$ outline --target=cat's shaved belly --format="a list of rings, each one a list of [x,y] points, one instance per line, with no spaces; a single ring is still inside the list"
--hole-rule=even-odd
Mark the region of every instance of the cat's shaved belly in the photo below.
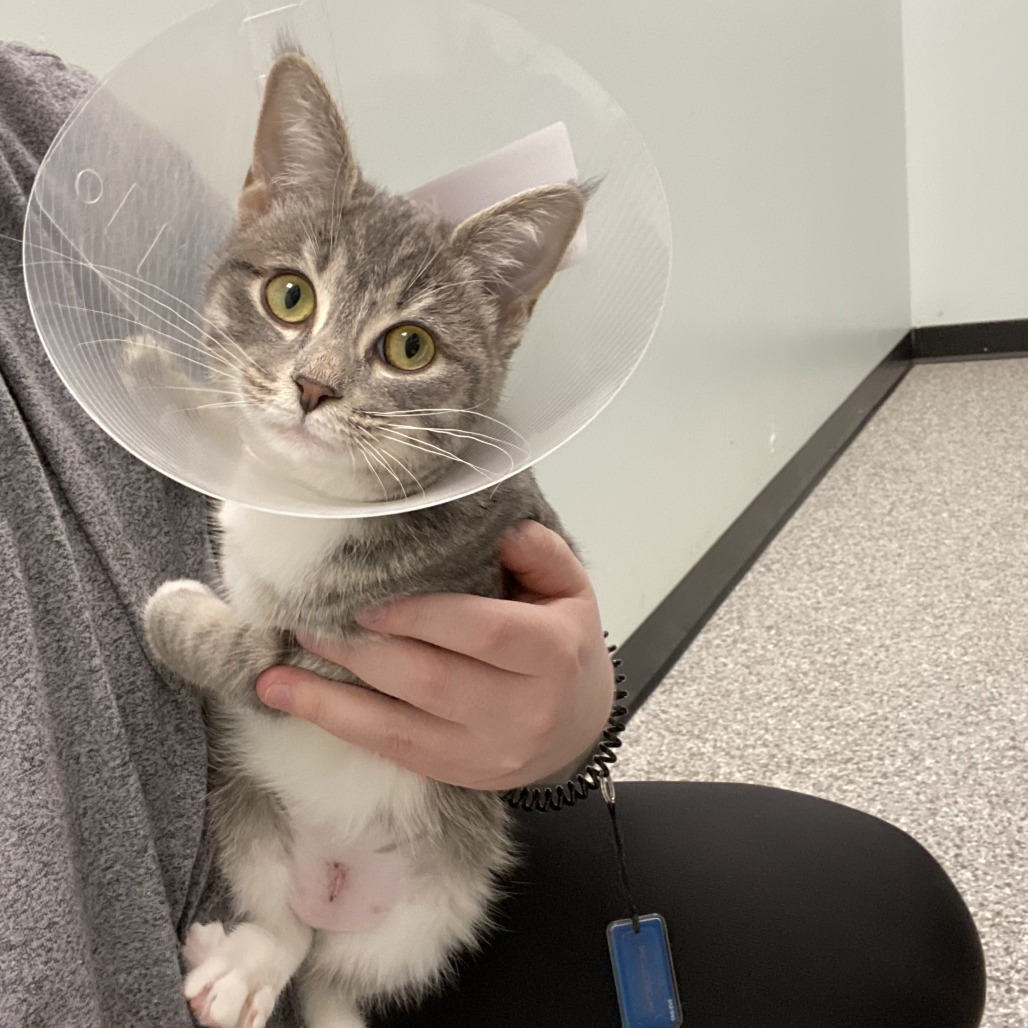
[[[288,859],[289,905],[297,917],[312,928],[343,933],[368,930],[382,920],[411,892],[412,872],[405,852],[382,823],[381,811],[399,812],[401,824],[424,804],[425,781],[418,776],[339,739],[302,720],[249,711],[236,714],[236,737],[242,744],[236,760],[248,770],[257,787],[267,789],[280,803],[289,833]]]
[[[356,932],[374,927],[410,892],[411,880],[408,862],[381,832],[370,830],[356,840],[341,842],[329,828],[302,823],[293,818],[293,855],[290,868],[291,890],[290,904],[297,917],[312,928],[335,932]]]

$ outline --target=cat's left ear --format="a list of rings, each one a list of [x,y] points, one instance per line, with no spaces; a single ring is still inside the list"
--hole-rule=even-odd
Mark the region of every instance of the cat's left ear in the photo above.
[[[582,220],[587,194],[575,183],[542,186],[523,192],[471,216],[455,228],[451,242],[458,254],[472,261],[483,280],[501,302],[505,315],[528,318],[538,298],[556,271]]]
[[[259,216],[267,212],[275,202],[292,195],[319,195],[338,204],[344,203],[357,185],[360,175],[343,119],[327,86],[313,65],[301,53],[289,52],[277,58],[268,75],[254,145],[253,159],[239,203],[240,216]]]

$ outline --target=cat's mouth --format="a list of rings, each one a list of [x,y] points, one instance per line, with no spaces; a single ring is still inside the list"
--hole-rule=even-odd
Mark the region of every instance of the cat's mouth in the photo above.
[[[305,416],[291,423],[269,420],[264,427],[277,437],[292,445],[304,445],[322,447],[327,442]]]
[[[257,444],[258,450],[270,450],[282,461],[302,467],[313,459],[324,460],[347,452],[348,448],[335,432],[330,433],[317,419],[299,412],[286,412],[265,407],[252,412],[246,420],[246,434],[252,444]]]
[[[275,412],[267,412],[249,420],[247,447],[270,475],[280,474],[320,490],[338,499],[362,502],[384,502],[420,494],[431,477],[423,468],[412,469],[409,461],[402,462],[386,455],[382,446],[367,438],[353,438],[349,432],[331,431],[308,416],[286,418]]]

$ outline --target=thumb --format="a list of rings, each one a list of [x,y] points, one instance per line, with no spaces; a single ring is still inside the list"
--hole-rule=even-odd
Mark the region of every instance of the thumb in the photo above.
[[[555,532],[534,521],[527,521],[520,524],[516,530],[505,538],[501,546],[501,563],[514,577],[523,592],[531,595],[517,598],[556,599],[590,593],[592,588],[585,570],[567,542]]]

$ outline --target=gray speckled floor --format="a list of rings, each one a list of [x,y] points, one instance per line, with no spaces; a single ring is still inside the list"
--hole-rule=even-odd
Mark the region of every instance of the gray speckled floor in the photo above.
[[[767,783],[819,795],[876,814],[914,834],[942,862],[968,901],[984,939],[990,983],[986,1028],[1024,1028],[1028,1021],[1028,359],[917,365],[747,575],[629,726],[619,778],[679,778]]]

